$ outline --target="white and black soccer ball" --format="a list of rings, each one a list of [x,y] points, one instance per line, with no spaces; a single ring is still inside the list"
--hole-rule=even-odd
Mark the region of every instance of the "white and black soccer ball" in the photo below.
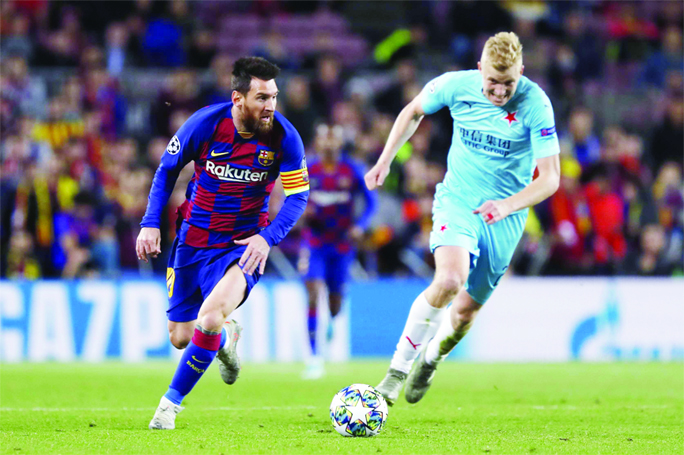
[[[169,154],[174,155],[180,152],[181,148],[181,145],[179,140],[177,136],[175,134],[167,146],[166,150]]]
[[[388,414],[388,406],[384,398],[379,392],[369,385],[363,384],[353,384],[342,389],[334,396],[330,406],[330,415],[333,426],[337,432],[343,436],[352,437],[364,437],[375,436],[384,428]]]

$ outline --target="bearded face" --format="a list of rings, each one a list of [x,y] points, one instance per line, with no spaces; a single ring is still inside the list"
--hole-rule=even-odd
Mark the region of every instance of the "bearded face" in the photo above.
[[[276,107],[278,91],[275,80],[264,81],[257,78],[252,78],[249,92],[245,95],[239,94],[237,97],[234,92],[233,102],[241,114],[240,119],[245,132],[256,134],[266,134],[272,130],[274,122],[274,115]]]
[[[245,105],[243,108],[243,124],[246,130],[246,131],[257,134],[264,134],[270,132],[273,127],[274,112],[266,112],[262,109],[251,109]]]

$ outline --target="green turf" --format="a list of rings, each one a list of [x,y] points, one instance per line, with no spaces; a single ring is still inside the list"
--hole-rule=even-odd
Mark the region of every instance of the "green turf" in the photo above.
[[[175,367],[167,362],[143,365],[117,364],[36,364],[0,365],[0,453],[23,454],[76,453],[241,454],[246,453],[377,454],[482,453],[501,454],[533,453],[640,454],[684,454],[684,364],[585,364],[519,365],[447,363],[441,366],[432,389],[418,405],[408,405],[402,398],[390,411],[387,428],[376,438],[343,438],[333,431],[328,415],[328,404],[337,390],[353,382],[376,384],[385,372],[386,362],[360,362],[329,366],[327,378],[317,381],[300,381],[301,365],[246,365],[239,381],[232,387],[223,384],[214,365],[185,402],[186,409],[178,416],[176,431],[148,431],[147,425]]]

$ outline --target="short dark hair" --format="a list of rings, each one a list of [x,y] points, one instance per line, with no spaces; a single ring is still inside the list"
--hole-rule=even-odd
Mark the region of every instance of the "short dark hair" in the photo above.
[[[276,65],[261,57],[242,57],[234,63],[231,82],[232,89],[237,91],[245,95],[249,92],[252,78],[253,77],[266,81],[276,78],[280,72],[280,68]]]

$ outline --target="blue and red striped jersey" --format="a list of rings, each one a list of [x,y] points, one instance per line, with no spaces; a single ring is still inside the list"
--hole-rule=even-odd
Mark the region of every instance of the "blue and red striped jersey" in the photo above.
[[[350,251],[351,243],[347,232],[355,225],[366,228],[375,209],[376,203],[375,194],[368,190],[365,184],[361,165],[348,157],[342,157],[332,165],[316,159],[309,165],[309,177],[311,187],[304,234],[304,238],[311,247],[319,247],[325,245],[335,245],[340,252]],[[365,200],[365,207],[363,213],[355,219],[355,198],[361,194]]]
[[[155,175],[149,197],[147,211],[141,223],[142,227],[159,227],[160,214],[170,195],[179,173],[188,162],[194,161],[195,172],[186,191],[186,200],[179,210],[183,220],[178,236],[181,242],[194,247],[207,248],[227,247],[233,240],[246,238],[262,231],[268,224],[268,204],[270,194],[279,175],[282,176],[286,196],[308,191],[309,183],[303,144],[297,131],[280,113],[275,112],[273,129],[268,134],[246,135],[238,133],[231,114],[232,102],[205,107],[193,114],[170,141]]]

